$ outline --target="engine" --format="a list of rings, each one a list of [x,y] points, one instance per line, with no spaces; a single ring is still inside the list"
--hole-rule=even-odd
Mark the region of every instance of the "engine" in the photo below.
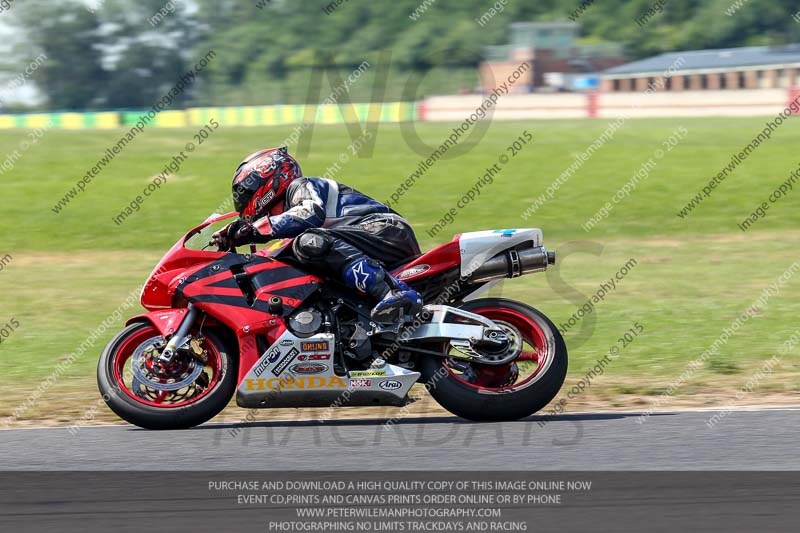
[[[298,309],[289,317],[288,326],[293,333],[299,337],[309,337],[319,332],[323,322],[321,313],[317,310],[312,308],[306,309]]]

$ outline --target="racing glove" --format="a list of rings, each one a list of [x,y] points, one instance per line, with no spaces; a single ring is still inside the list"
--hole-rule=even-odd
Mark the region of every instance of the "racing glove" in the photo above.
[[[238,219],[216,232],[212,236],[212,244],[217,246],[220,251],[232,251],[235,247],[253,243],[265,243],[272,240],[272,236],[261,234],[252,224],[241,219]]]

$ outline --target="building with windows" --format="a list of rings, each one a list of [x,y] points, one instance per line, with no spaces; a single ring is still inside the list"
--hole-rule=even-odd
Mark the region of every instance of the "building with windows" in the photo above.
[[[660,78],[664,78],[662,91],[757,89],[789,88],[798,85],[800,69],[800,44],[689,51],[668,53],[606,69],[601,74],[601,92],[643,91]]]
[[[621,45],[614,43],[581,44],[577,43],[580,27],[578,22],[564,21],[551,21],[549,22],[518,22],[510,24],[509,44],[500,46],[490,46],[485,49],[485,61],[480,64],[480,76],[483,92],[491,92],[498,80],[503,81],[524,62],[530,65],[525,75],[511,90],[515,93],[528,93],[548,86],[547,75],[553,73],[579,75],[592,74],[625,61]],[[550,87],[558,89],[573,89],[568,82],[559,87]],[[572,80],[568,75],[554,78]]]

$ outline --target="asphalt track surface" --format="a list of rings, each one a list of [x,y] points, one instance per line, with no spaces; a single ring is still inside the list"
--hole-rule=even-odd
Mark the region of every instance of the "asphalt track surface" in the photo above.
[[[517,422],[487,424],[471,423],[454,417],[406,418],[388,427],[383,419],[257,422],[238,424],[209,424],[189,430],[153,432],[129,426],[83,427],[76,431],[67,428],[13,429],[0,431],[0,470],[56,470],[111,471],[129,470],[236,471],[278,470],[287,471],[377,471],[381,470],[452,471],[512,470],[517,471],[552,471],[745,470],[800,471],[800,408],[732,411],[711,427],[706,424],[717,411],[691,411],[655,413],[643,421],[638,413],[605,413],[564,415],[548,421],[536,416]]]

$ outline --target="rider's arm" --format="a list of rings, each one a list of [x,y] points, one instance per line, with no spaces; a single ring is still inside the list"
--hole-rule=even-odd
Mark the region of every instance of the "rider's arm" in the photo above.
[[[325,203],[319,192],[309,180],[303,179],[293,183],[287,191],[286,210],[282,214],[269,217],[270,223],[272,229],[271,234],[273,238],[289,238],[294,237],[306,230],[311,228],[322,227],[325,221]]]

